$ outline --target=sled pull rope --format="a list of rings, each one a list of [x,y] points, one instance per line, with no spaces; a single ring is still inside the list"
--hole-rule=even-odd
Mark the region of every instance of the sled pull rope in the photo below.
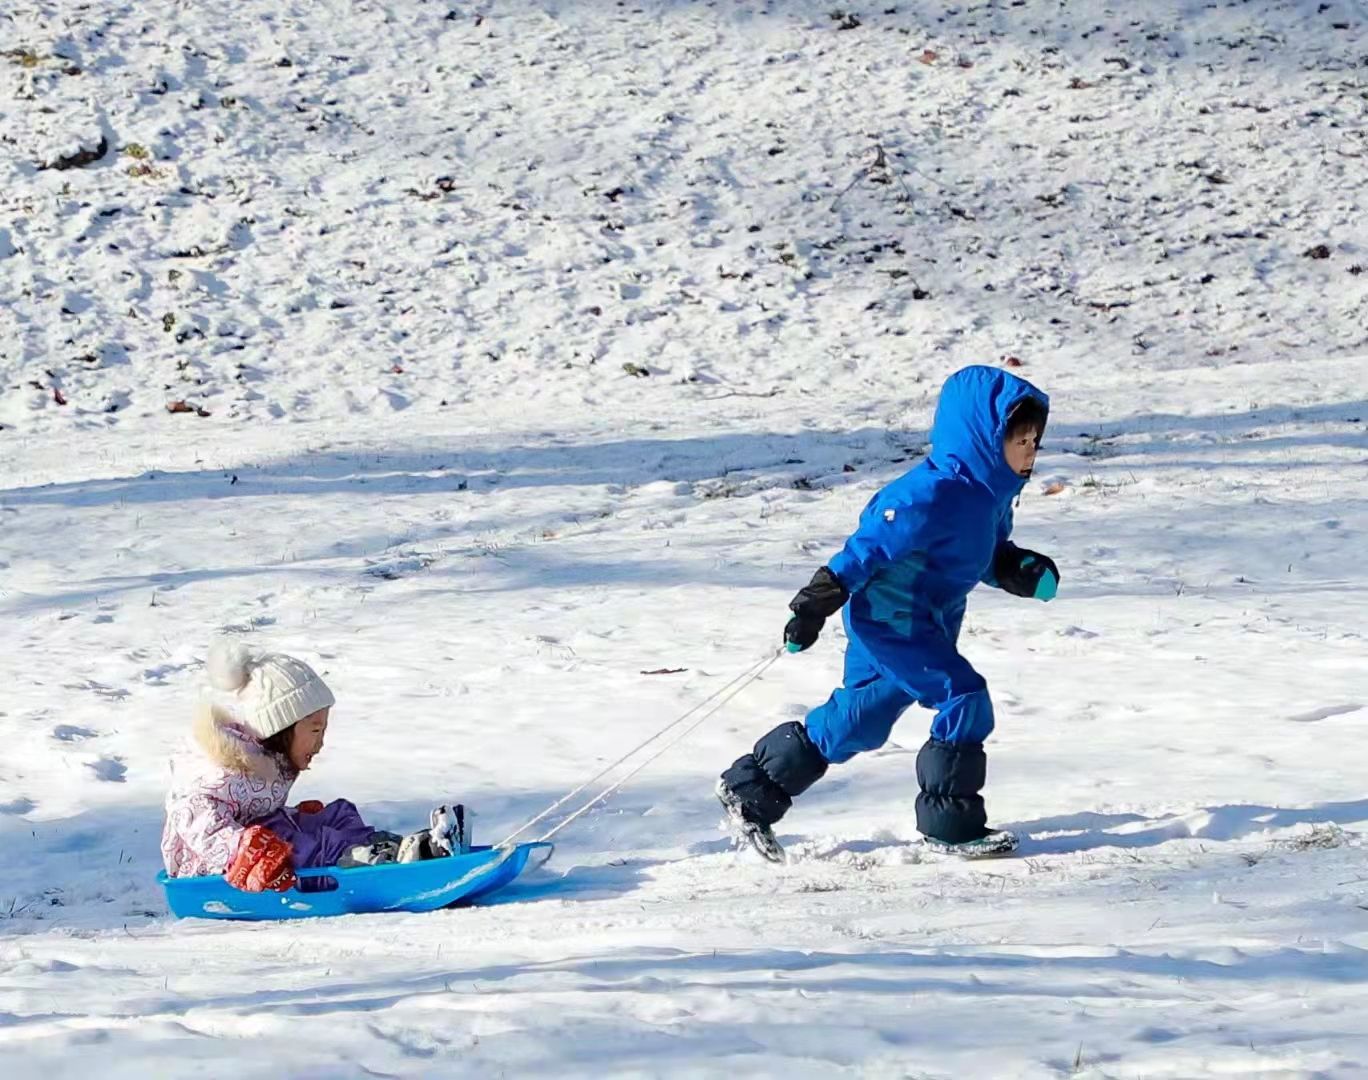
[[[545,841],[559,832],[567,825],[617,791],[629,780],[686,737],[752,682],[756,680],[784,653],[779,649],[759,660],[677,718],[589,778],[510,834],[498,846],[507,845],[536,825],[545,820],[580,794],[624,764],[650,745],[679,727],[702,710],[701,715],[680,734],[648,757],[619,780],[599,793],[544,835],[540,840]]]
[[[540,843],[548,841],[572,822],[609,797],[624,786],[627,782],[686,738],[727,703],[758,678],[783,654],[781,649],[760,662],[732,684],[713,695],[717,700],[674,738],[658,749],[620,779],[602,791],[538,839]],[[658,738],[680,723],[705,703],[701,703],[652,738]]]

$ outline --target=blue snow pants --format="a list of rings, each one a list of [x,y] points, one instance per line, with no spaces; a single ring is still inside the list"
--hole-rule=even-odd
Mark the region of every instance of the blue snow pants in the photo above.
[[[955,649],[953,626],[950,633],[937,633],[910,640],[895,652],[901,662],[896,673],[881,665],[856,635],[849,638],[842,687],[809,713],[804,723],[785,722],[762,737],[751,751],[723,773],[723,780],[749,820],[773,826],[789,809],[793,800],[824,775],[829,765],[846,762],[856,754],[882,747],[902,713],[914,703],[936,710],[929,739],[918,753],[916,771],[920,790],[916,799],[917,829],[925,835],[952,844],[979,839],[987,833],[985,808],[981,794],[987,776],[983,741],[994,727],[993,709],[985,681]]]
[[[881,747],[887,741],[895,721],[914,703],[936,711],[930,731],[933,740],[954,745],[981,744],[994,729],[994,714],[986,683],[948,639],[938,637],[909,644],[904,663],[895,674],[882,669],[858,639],[850,638],[845,656],[843,687],[834,690],[827,702],[808,713],[805,725],[807,734],[829,764],[844,763],[856,754]]]

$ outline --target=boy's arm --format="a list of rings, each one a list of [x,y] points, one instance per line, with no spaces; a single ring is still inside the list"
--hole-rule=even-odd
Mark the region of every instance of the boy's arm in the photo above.
[[[792,616],[785,626],[784,641],[788,652],[801,652],[815,643],[827,618],[839,611],[849,599],[849,592],[828,566],[824,566],[817,571],[809,583],[795,595],[789,606]]]
[[[1040,553],[1018,547],[1008,539],[1013,528],[1013,513],[1009,506],[998,525],[998,541],[992,562],[981,579],[985,584],[1002,589],[1013,595],[1049,601],[1055,597],[1060,580],[1058,567],[1051,558]]]
[[[890,561],[887,550],[880,542],[880,537],[866,533],[862,527],[848,539],[842,549],[829,562],[827,568],[849,593],[861,590],[879,569]]]
[[[838,554],[827,564],[830,570],[850,593],[859,592],[883,567],[915,557],[919,551],[929,550],[937,541],[931,524],[938,518],[948,520],[950,515],[931,506],[908,505],[878,509],[866,516]]]
[[[997,524],[994,558],[980,579],[982,583],[994,588],[1002,588],[997,572],[1000,559],[1004,565],[1008,565],[1014,553],[1020,550],[1009,540],[1014,524],[1014,514],[1010,504]]]
[[[784,639],[789,652],[801,652],[815,643],[826,619],[840,611],[851,595],[863,588],[882,567],[914,557],[917,538],[924,532],[926,514],[910,507],[885,509],[866,516],[837,555],[815,573],[810,583],[795,596],[789,606],[793,614],[785,628]]]

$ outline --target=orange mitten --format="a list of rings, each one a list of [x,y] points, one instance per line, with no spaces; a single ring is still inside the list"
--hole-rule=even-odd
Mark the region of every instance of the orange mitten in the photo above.
[[[249,827],[242,836],[236,854],[225,875],[228,883],[234,887],[247,892],[287,891],[297,883],[291,862],[293,852],[290,844],[265,827],[258,825]]]
[[[323,812],[325,808],[325,804],[318,800],[305,800],[298,804],[295,808],[298,813],[305,814],[314,814]]]

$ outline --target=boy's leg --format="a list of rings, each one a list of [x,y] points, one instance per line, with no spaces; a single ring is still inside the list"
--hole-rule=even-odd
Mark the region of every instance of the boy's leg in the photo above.
[[[737,760],[722,776],[723,783],[741,804],[741,814],[749,821],[771,827],[789,810],[793,800],[824,775],[830,764],[846,762],[857,753],[883,746],[897,718],[915,699],[875,669],[856,642],[851,642],[846,653],[844,686],[833,692],[828,701],[810,712],[804,723],[786,722],[759,739],[752,752]]]
[[[925,656],[926,666],[916,673],[920,704],[937,710],[930,737],[917,756],[917,777],[921,789],[916,802],[917,829],[926,836],[952,845],[977,840],[987,835],[986,812],[981,792],[986,780],[986,757],[982,744],[994,728],[993,708],[985,681],[949,643],[936,654]]]
[[[740,757],[722,774],[721,782],[726,791],[724,802],[734,799],[738,810],[745,820],[768,828],[778,822],[790,808],[793,798],[803,793],[826,772],[828,764],[813,744],[800,722],[787,722],[776,727],[758,740],[751,752]]]
[[[806,718],[805,726],[808,736],[828,763],[839,764],[849,760],[857,754],[880,748],[887,742],[894,724],[905,710],[915,703],[916,698],[896,682],[866,664],[858,674],[848,669],[844,687],[833,692],[827,702],[811,711]]]
[[[954,744],[933,739],[927,740],[918,755],[916,766],[918,782],[921,788],[916,800],[916,820],[918,831],[928,838],[950,844],[959,844],[981,839],[988,834],[986,811],[981,792],[986,780],[986,757],[982,743]]]

